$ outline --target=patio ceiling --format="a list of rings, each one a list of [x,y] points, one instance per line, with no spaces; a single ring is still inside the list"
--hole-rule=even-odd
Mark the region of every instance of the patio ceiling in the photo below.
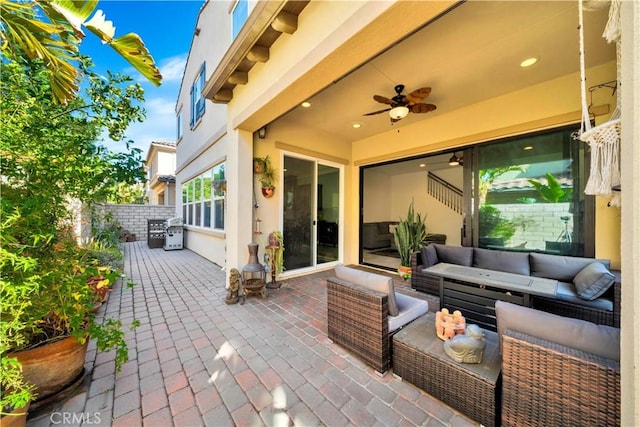
[[[351,72],[309,99],[312,104],[310,108],[295,107],[282,117],[304,127],[335,135],[340,140],[353,141],[413,123],[494,97],[579,71],[577,16],[577,2],[551,1],[467,1],[445,15]],[[364,113],[379,110],[385,107],[372,99],[374,94],[390,97],[394,95],[393,86],[400,83],[404,84],[408,92],[424,86],[432,87],[431,95],[425,101],[438,105],[437,111],[424,114],[412,114],[392,126],[387,113],[364,117]],[[585,13],[586,66],[590,67],[615,60],[615,48],[601,37],[608,15],[608,8]],[[520,68],[520,62],[529,57],[538,57],[538,63],[528,68]],[[362,124],[358,130],[352,127],[354,121]],[[603,82],[587,82],[593,85]]]

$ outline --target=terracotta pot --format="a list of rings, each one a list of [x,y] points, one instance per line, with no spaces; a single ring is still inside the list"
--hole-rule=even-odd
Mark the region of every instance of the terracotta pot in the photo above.
[[[399,266],[397,271],[399,275],[402,279],[407,280],[411,279],[412,274],[412,270],[410,266]]]
[[[40,402],[60,392],[72,384],[77,383],[77,378],[83,375],[85,358],[89,339],[83,344],[78,343],[74,337],[68,337],[49,344],[43,345],[33,349],[16,352],[8,355],[17,358],[22,364],[24,379],[36,387],[37,398],[34,402]]]
[[[25,427],[26,423],[27,416],[30,403],[29,401],[24,407],[18,408],[15,409],[8,414],[4,415],[0,418],[0,426],[5,427]]]
[[[269,198],[273,196],[274,194],[275,188],[273,187],[262,187],[261,192],[262,190],[262,193],[265,198]]]
[[[261,174],[264,172],[265,168],[265,162],[262,160],[260,160],[254,159],[254,164],[253,162],[254,168],[254,173],[257,174]]]

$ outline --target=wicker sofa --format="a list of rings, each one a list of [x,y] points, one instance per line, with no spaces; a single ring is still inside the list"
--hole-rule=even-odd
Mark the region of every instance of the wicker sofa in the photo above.
[[[501,417],[503,426],[541,425],[548,426],[613,426],[620,425],[620,329],[560,316],[498,300],[496,310],[502,357],[502,400]]]
[[[412,255],[412,287],[416,290],[436,295],[440,294],[440,278],[426,273],[424,269],[441,262],[464,265],[493,270],[540,277],[558,280],[558,290],[556,298],[532,296],[532,307],[547,312],[589,321],[594,323],[616,327],[620,327],[620,304],[621,290],[620,275],[616,272],[609,272],[610,260],[573,257],[531,252],[513,252],[467,247],[458,247],[435,244],[430,244]],[[605,274],[613,275],[613,283],[604,293],[588,299],[576,291],[575,279],[580,272],[594,263],[597,268],[606,270]]]
[[[429,307],[426,301],[395,292],[393,278],[340,265],[335,267],[335,277],[327,278],[327,311],[328,339],[343,347],[358,357],[382,375],[391,367],[391,338],[394,332],[428,312]]]

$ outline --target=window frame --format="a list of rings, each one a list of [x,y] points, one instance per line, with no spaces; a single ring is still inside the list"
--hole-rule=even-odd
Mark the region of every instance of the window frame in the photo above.
[[[203,94],[204,87],[206,82],[206,61],[203,61],[199,71],[190,89],[190,129],[194,129],[198,125],[205,113],[206,109],[206,99]]]
[[[182,194],[184,223],[194,228],[221,231],[225,231],[225,215],[224,215],[226,195],[226,180],[221,181],[225,183],[224,190],[219,191],[215,189],[216,185],[214,181],[216,176],[224,178],[225,163],[221,162],[188,180],[182,183]],[[204,188],[205,184],[209,186],[209,190]],[[223,171],[220,173],[216,175],[216,171]]]

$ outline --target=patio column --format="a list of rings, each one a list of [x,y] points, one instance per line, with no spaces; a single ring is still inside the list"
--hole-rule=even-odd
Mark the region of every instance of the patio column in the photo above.
[[[253,133],[242,130],[228,128],[227,136],[229,139],[225,172],[227,183],[226,210],[225,217],[226,252],[226,274],[228,280],[230,268],[236,268],[241,270],[248,258],[247,245],[252,242],[253,172],[252,168],[253,154]]]
[[[633,1],[623,1],[621,7],[622,27],[621,62],[621,92],[622,133],[621,148],[621,185],[622,193],[621,226],[622,301],[621,315],[621,426],[640,425],[640,310],[640,240],[640,194],[638,187],[640,180],[640,3]]]

